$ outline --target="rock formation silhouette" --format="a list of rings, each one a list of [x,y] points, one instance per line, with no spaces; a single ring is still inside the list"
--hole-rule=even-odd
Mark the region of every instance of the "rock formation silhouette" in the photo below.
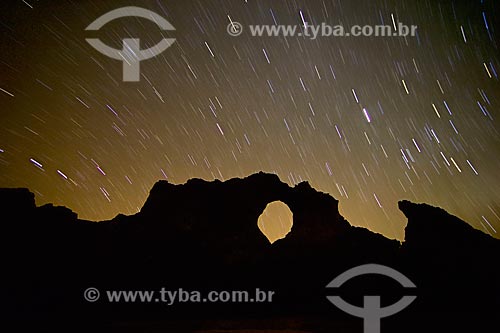
[[[351,226],[339,213],[338,201],[329,195],[315,190],[306,181],[292,188],[273,174],[259,173],[243,179],[231,179],[224,182],[193,179],[179,186],[162,180],[155,184],[140,212],[132,216],[119,215],[110,221],[92,222],[81,220],[68,208],[49,205],[36,207],[34,194],[25,189],[0,189],[2,288],[1,306],[5,325],[13,325],[20,331],[35,327],[38,332],[52,331],[183,332],[222,330],[332,332],[363,332],[363,321],[339,310],[325,298],[335,292],[361,307],[363,295],[381,295],[383,304],[388,306],[407,292],[391,280],[383,277],[357,278],[341,290],[334,291],[324,288],[331,280],[348,269],[362,264],[375,263],[392,267],[407,276],[416,286],[417,301],[400,313],[382,321],[382,332],[400,332],[483,331],[497,329],[499,324],[495,316],[500,309],[500,241],[473,228],[465,222],[441,209],[427,205],[401,201],[398,206],[408,219],[404,242],[392,240],[363,228]],[[158,290],[162,288],[207,291],[215,290],[273,290],[273,303],[187,303],[167,305],[160,302],[110,303],[105,300],[106,290]],[[293,227],[287,236],[271,244],[258,228],[257,221],[267,204],[274,201],[284,202],[293,213]],[[90,303],[84,299],[83,293],[90,286],[102,291],[99,301]]]

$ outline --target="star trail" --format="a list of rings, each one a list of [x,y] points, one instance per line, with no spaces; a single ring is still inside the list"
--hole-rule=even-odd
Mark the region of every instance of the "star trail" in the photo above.
[[[396,204],[403,199],[439,206],[495,237],[500,229],[500,104],[498,24],[499,4],[492,0],[450,1],[237,0],[79,1],[6,1],[1,3],[0,104],[0,187],[28,187],[36,196],[37,204],[52,203],[69,207],[83,219],[100,220],[110,219],[119,213],[132,214],[140,209],[154,183],[162,178],[180,184],[193,177],[220,181],[261,171],[276,173],[285,182],[292,185],[304,181],[338,199],[341,213],[349,222],[402,240],[406,221]],[[248,25],[320,25],[324,22],[331,25],[418,25],[417,36],[395,37],[251,36]],[[140,82],[122,82],[123,62],[104,56],[89,45],[85,38],[99,38],[108,45],[120,49],[124,38],[140,38],[142,48],[155,46],[162,38],[176,38],[175,43],[158,56],[141,62]],[[155,23],[141,18],[122,18],[108,23],[98,31],[84,31],[87,26],[106,12],[125,6],[139,6],[160,14],[176,28],[172,31],[161,31]],[[228,34],[228,24],[240,23],[245,31],[237,37]]]

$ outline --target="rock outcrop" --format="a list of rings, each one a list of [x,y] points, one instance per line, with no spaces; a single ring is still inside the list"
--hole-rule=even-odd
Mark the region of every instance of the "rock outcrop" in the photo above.
[[[62,329],[75,332],[74,322],[78,322],[84,330],[107,327],[107,331],[138,331],[155,330],[185,332],[207,329],[290,329],[320,332],[342,328],[342,332],[362,332],[362,320],[345,314],[327,301],[325,286],[334,278],[349,268],[368,263],[382,264],[397,269],[417,285],[417,302],[403,313],[387,320],[384,332],[420,332],[433,322],[434,330],[471,328],[492,329],[496,323],[489,314],[500,310],[500,241],[485,234],[439,208],[401,200],[399,207],[408,219],[404,242],[389,239],[366,229],[352,226],[339,214],[338,201],[329,195],[315,190],[306,182],[290,187],[273,174],[257,173],[246,178],[209,182],[193,178],[181,186],[162,181],[156,183],[140,212],[130,216],[119,215],[110,221],[94,222],[80,220],[70,209],[48,205],[36,208],[33,194],[25,189],[0,189],[0,211],[2,223],[2,308],[9,322],[37,327],[38,331]],[[105,290],[157,290],[163,288],[191,290],[274,290],[275,296],[272,303],[233,303],[164,305],[155,303],[110,303],[105,300]],[[271,244],[258,228],[257,221],[269,202],[284,202],[293,213],[293,227],[287,236]],[[365,284],[354,283],[341,292],[359,304],[366,293],[386,294],[398,298],[402,291],[383,279],[376,278]],[[89,286],[102,290],[100,302],[90,303],[84,300],[83,293]]]

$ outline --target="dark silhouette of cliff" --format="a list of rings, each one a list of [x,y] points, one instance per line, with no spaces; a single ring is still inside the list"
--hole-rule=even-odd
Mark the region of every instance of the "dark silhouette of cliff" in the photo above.
[[[382,277],[358,278],[337,292],[324,288],[334,278],[348,269],[363,264],[376,263],[397,269],[415,283],[417,300],[402,312],[382,321],[382,332],[459,331],[473,329],[477,331],[499,328],[494,315],[500,310],[500,242],[441,209],[427,205],[401,201],[398,206],[408,219],[404,242],[392,240],[363,228],[351,226],[339,213],[337,200],[310,187],[306,181],[292,188],[271,174],[259,173],[246,178],[209,182],[193,178],[181,186],[162,181],[156,183],[140,212],[131,216],[119,215],[112,220],[97,223],[81,220],[70,209],[48,205],[36,207],[33,194],[25,189],[0,189],[2,290],[1,307],[7,323],[23,328],[36,327],[39,332],[62,330],[137,332],[185,332],[221,329],[277,330],[363,332],[363,321],[339,310],[325,298],[335,292],[361,307],[363,295],[382,295],[383,306],[391,304],[407,292],[390,279]],[[215,290],[271,290],[275,292],[273,303],[217,304],[191,303],[168,305],[156,303],[110,303],[105,301],[105,290],[157,290],[162,288],[207,291]],[[268,203],[279,200],[287,204],[293,213],[293,227],[287,237],[271,244],[258,228],[257,219]],[[94,303],[85,302],[83,292],[90,287],[101,289],[101,299]]]

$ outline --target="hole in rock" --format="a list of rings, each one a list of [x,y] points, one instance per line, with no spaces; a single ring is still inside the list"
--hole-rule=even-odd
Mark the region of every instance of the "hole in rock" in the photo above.
[[[258,219],[258,226],[261,231],[269,240],[272,243],[279,239],[284,238],[291,230],[293,222],[293,214],[289,207],[284,203],[280,201],[275,201],[268,204]]]

